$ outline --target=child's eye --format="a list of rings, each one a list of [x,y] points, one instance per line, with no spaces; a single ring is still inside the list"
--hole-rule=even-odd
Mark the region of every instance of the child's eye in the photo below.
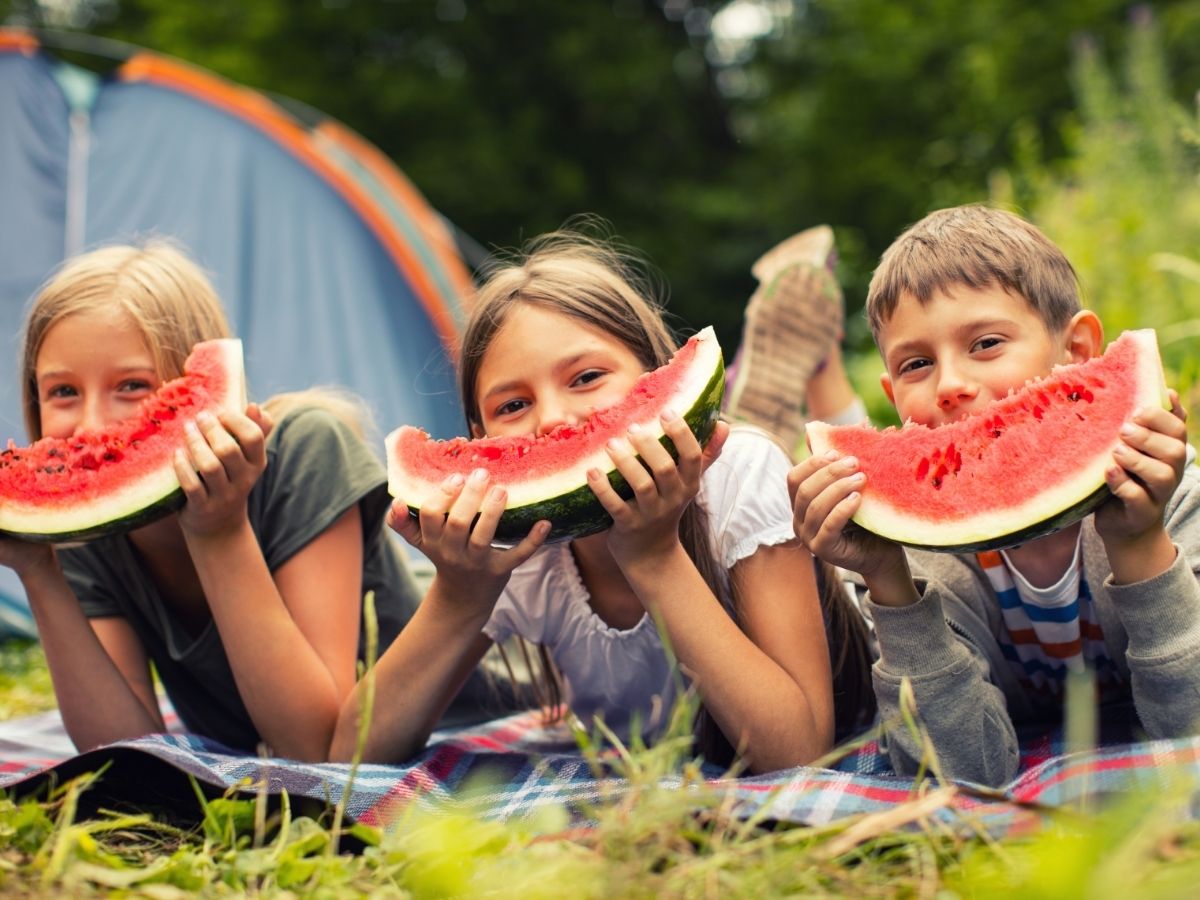
[[[900,375],[931,365],[931,360],[924,358],[910,359],[901,364],[898,371]]]
[[[581,385],[586,385],[592,383],[603,376],[606,373],[602,370],[594,369],[590,369],[579,374],[572,383],[572,386]]]
[[[120,384],[118,390],[121,392],[131,393],[136,392],[148,392],[154,388],[148,381],[140,379],[130,379]]]
[[[990,336],[977,340],[972,349],[975,351],[987,350],[997,346],[1003,341],[1000,337]]]
[[[47,399],[57,399],[68,398],[77,396],[77,392],[74,387],[70,385],[63,384],[51,387],[46,392]]]
[[[497,407],[495,411],[495,415],[500,417],[514,414],[521,411],[528,405],[526,400],[515,399],[506,402]]]

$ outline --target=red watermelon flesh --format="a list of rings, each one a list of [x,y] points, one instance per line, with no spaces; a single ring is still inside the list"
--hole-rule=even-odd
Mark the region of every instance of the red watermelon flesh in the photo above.
[[[1110,344],[1104,355],[1082,363],[1056,367],[1050,374],[958,421],[934,427],[912,423],[879,431],[868,425],[834,426],[814,421],[807,426],[808,445],[815,456],[830,450],[856,457],[867,478],[855,522],[864,528],[901,543],[931,549],[963,552],[1010,546],[1062,528],[1083,517],[1109,496],[1103,473],[1113,462],[1112,451],[1120,441],[1118,431],[1138,407],[1168,404],[1155,333],[1149,329],[1126,332]]]
[[[184,424],[202,411],[244,410],[246,403],[241,342],[232,338],[198,343],[185,363],[183,376],[163,384],[130,418],[102,431],[78,431],[67,439],[46,437],[24,448],[10,442],[0,454],[0,534],[32,541],[83,540],[126,530],[157,518],[182,504],[183,496],[172,466],[173,451],[184,445]]]
[[[682,415],[703,443],[708,438],[718,415],[724,387],[724,371],[720,348],[712,329],[706,327],[678,350],[669,363],[640,377],[626,397],[616,405],[596,412],[578,426],[562,425],[545,435],[435,441],[419,428],[404,425],[386,437],[390,493],[404,500],[415,513],[450,474],[469,475],[476,467],[488,470],[491,483],[505,487],[509,499],[497,533],[497,545],[516,543],[539,518],[552,521],[551,541],[580,536],[606,528],[610,521],[586,483],[586,470],[595,467],[607,473],[619,492],[625,493],[625,482],[616,472],[604,446],[610,438],[623,436],[634,422],[666,442],[658,415],[669,407]]]

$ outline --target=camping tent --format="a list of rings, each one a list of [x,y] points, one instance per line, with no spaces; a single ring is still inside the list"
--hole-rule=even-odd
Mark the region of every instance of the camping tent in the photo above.
[[[10,377],[0,379],[0,441],[10,437],[24,443],[15,373],[16,339],[26,304],[40,283],[66,256],[105,243],[163,235],[180,241],[211,275],[245,348],[248,380],[254,398],[322,383],[345,386],[365,398],[382,430],[411,422],[441,438],[462,431],[450,354],[472,284],[451,229],[382,153],[345,127],[311,110],[294,108],[170,58],[129,48],[105,76],[57,59],[34,33],[0,28],[0,270],[0,333],[8,335]],[[30,627],[18,584],[8,569],[0,569],[0,619],[18,631]]]

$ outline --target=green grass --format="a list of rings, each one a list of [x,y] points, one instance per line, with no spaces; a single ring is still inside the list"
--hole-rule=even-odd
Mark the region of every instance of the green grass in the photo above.
[[[1043,824],[1023,837],[993,842],[969,816],[960,816],[954,829],[934,824],[930,816],[950,803],[956,791],[928,781],[911,801],[882,813],[848,818],[829,826],[811,828],[738,818],[723,793],[704,784],[688,751],[687,728],[692,709],[681,705],[669,737],[652,747],[623,747],[597,735],[579,735],[581,750],[598,766],[601,752],[631,788],[578,811],[550,806],[521,821],[500,823],[483,816],[487,784],[469,786],[454,803],[434,812],[413,806],[387,831],[341,822],[366,849],[357,854],[337,852],[338,812],[332,809],[319,819],[293,815],[286,797],[270,812],[263,794],[206,800],[197,792],[204,821],[185,831],[145,815],[107,814],[83,821],[75,813],[93,775],[62,786],[50,797],[16,803],[0,797],[0,893],[15,896],[227,897],[249,894],[266,897],[719,897],[830,896],[877,897],[1100,897],[1157,898],[1189,896],[1200,879],[1200,824],[1188,820],[1194,793],[1189,783],[1160,794],[1128,796],[1101,812],[1059,811],[1030,819]],[[38,645],[0,645],[3,674],[0,708],[24,712],[54,706]],[[682,776],[686,790],[660,786],[667,774]]]

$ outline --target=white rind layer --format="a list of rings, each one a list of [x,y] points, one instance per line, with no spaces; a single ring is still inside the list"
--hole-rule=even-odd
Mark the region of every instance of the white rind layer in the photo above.
[[[169,457],[163,465],[119,490],[109,491],[101,498],[81,500],[71,499],[72,507],[51,509],[7,499],[0,508],[0,530],[16,534],[69,534],[93,528],[106,522],[121,519],[162,501],[181,488]],[[243,359],[242,342],[237,339],[221,339],[210,343],[218,343],[223,368],[230,377],[219,407],[226,410],[242,412],[246,405],[246,389]]]
[[[918,518],[866,492],[854,521],[871,532],[899,541],[929,547],[949,547],[979,543],[1023,530],[1036,523],[1080,504],[1105,484],[1105,470],[1113,461],[1112,452],[1121,440],[1115,434],[1112,440],[1100,447],[1086,464],[1082,464],[1074,477],[1058,485],[1046,488],[1025,503],[1007,508],[989,509],[974,517],[941,522]],[[1139,407],[1170,406],[1155,333],[1151,328],[1126,332],[1138,345],[1136,382],[1139,391],[1129,406],[1131,412]],[[831,447],[826,436],[830,426],[815,422],[810,424],[811,446],[814,456],[824,452]],[[920,534],[914,534],[914,526],[919,524]]]
[[[698,347],[683,380],[663,403],[642,420],[631,420],[628,424],[637,424],[656,439],[665,435],[659,416],[661,410],[670,409],[683,416],[701,397],[723,359],[713,328],[709,326],[696,333]],[[567,493],[586,484],[585,473],[592,467],[607,473],[616,468],[602,444],[596,451],[574,462],[562,473],[505,485],[508,496],[506,508],[518,508]],[[390,462],[396,459],[396,443],[400,430],[396,429],[385,438],[389,472],[389,493],[413,507],[421,508],[428,492],[438,487]]]

